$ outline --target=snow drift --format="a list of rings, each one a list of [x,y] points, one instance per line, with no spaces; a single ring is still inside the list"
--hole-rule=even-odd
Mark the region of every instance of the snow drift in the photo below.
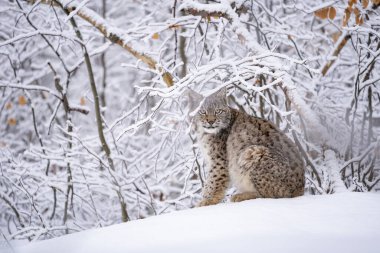
[[[332,195],[307,196],[291,199],[259,199],[236,203],[229,203],[177,212],[99,229],[94,229],[49,240],[31,243],[14,248],[16,253],[51,253],[69,253],[89,252],[93,253],[160,252],[248,252],[309,252],[345,252],[380,252],[380,195],[369,193],[342,193]]]

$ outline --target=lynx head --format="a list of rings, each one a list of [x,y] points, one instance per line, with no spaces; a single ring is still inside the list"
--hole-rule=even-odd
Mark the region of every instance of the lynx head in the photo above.
[[[213,94],[205,99],[202,105],[197,114],[196,119],[199,125],[203,130],[204,132],[212,134],[216,134],[221,130],[226,128],[230,125],[232,116],[231,109],[228,107],[226,99],[226,92],[223,88],[222,90],[218,92]]]

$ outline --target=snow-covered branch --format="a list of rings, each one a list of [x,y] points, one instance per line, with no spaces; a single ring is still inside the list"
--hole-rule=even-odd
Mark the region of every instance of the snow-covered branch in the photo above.
[[[127,32],[123,30],[111,25],[102,17],[98,14],[92,10],[81,4],[76,1],[71,1],[51,0],[49,1],[41,1],[47,4],[55,3],[63,8],[69,12],[69,16],[77,15],[92,25],[96,28],[107,38],[114,43],[119,45],[122,47],[139,60],[147,64],[150,68],[155,69],[161,74],[164,81],[168,86],[173,86],[173,80],[172,75],[168,72],[162,69],[154,59],[145,53],[138,50],[134,48],[130,43],[131,40],[128,36]],[[28,1],[32,4],[34,4],[34,0]]]

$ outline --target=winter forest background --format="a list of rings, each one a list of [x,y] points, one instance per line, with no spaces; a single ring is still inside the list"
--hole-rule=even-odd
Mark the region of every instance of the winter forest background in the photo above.
[[[38,1],[0,0],[0,230],[7,239],[39,240],[96,227],[134,220],[175,210],[191,208],[198,203],[205,174],[204,166],[191,125],[191,117],[201,102],[195,92],[207,96],[224,86],[228,88],[230,105],[253,115],[271,120],[291,137],[300,149],[307,165],[306,194],[331,194],[342,191],[375,192],[380,190],[380,87],[380,9],[378,0],[335,0],[331,1],[273,0],[218,0],[214,1],[168,0],[114,0],[90,1],[42,0]]]

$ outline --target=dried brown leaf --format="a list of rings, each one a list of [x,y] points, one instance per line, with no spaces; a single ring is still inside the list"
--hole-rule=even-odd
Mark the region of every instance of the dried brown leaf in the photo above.
[[[357,0],[349,0],[348,4],[351,8],[352,5],[357,3]]]
[[[322,19],[326,19],[328,16],[329,9],[327,8],[322,8],[324,9],[320,9],[314,12],[315,16]]]
[[[27,99],[23,96],[19,96],[18,100],[18,104],[21,106],[23,106],[27,104]]]
[[[363,0],[361,1],[362,5],[362,6],[364,9],[368,7],[369,1],[367,0]]]
[[[328,10],[328,15],[329,19],[333,20],[336,16],[336,9],[334,7],[330,7]]]
[[[152,39],[156,40],[159,39],[159,34],[158,33],[155,33],[152,35]]]
[[[351,10],[349,7],[345,9],[345,13],[344,14],[342,26],[344,27],[347,26],[349,20],[351,15]]]
[[[356,6],[353,11],[354,11],[354,13],[356,16],[360,15],[360,11]]]
[[[363,17],[358,15],[358,16],[355,17],[355,21],[357,25],[361,25],[365,22],[364,21]]]
[[[14,118],[10,118],[7,120],[7,124],[10,126],[15,126],[17,124],[17,120]]]
[[[359,9],[357,8],[354,9],[355,17],[355,21],[357,25],[362,25],[364,22],[364,20]]]
[[[11,102],[8,102],[5,107],[6,111],[7,110],[13,109],[11,108],[13,107]]]

